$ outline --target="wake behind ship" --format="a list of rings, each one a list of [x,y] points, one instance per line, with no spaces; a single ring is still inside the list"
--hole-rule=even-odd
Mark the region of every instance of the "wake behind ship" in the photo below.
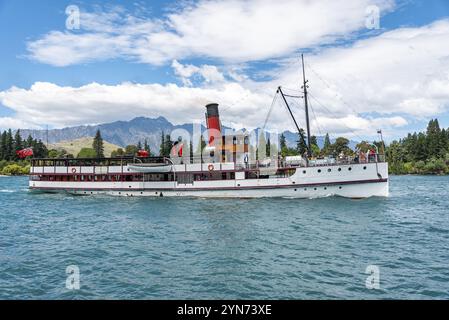
[[[277,90],[284,102],[307,149],[307,153],[302,156],[292,157],[282,157],[277,153],[268,157],[256,155],[248,132],[225,134],[221,125],[218,104],[213,103],[206,106],[207,144],[198,156],[192,156],[187,143],[181,139],[174,146],[170,157],[150,157],[140,154],[122,157],[94,159],[31,159],[29,188],[33,190],[55,192],[61,191],[80,195],[101,194],[124,196],[148,196],[157,197],[170,196],[217,197],[233,198],[248,197],[277,197],[310,198],[333,196],[339,196],[351,198],[362,198],[374,196],[388,196],[388,166],[383,154],[374,153],[361,157],[347,157],[315,159],[312,157],[307,97],[307,85],[303,65],[303,88],[305,106],[307,138],[299,127],[281,88]]]

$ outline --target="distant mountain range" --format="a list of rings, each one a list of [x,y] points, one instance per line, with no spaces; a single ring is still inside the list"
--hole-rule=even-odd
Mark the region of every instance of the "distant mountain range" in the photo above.
[[[96,125],[79,126],[48,130],[48,142],[52,144],[64,141],[68,141],[86,137],[93,137],[98,129],[99,129],[104,140],[110,143],[123,147],[132,144],[137,144],[139,140],[143,143],[146,138],[152,150],[159,150],[161,135],[162,131],[167,134],[176,129],[184,129],[192,134],[192,124],[174,125],[163,117],[154,118],[138,117],[128,121],[119,121]],[[30,134],[36,139],[40,139],[46,143],[47,135],[46,130],[37,130],[21,129],[21,135],[25,138]],[[284,131],[288,147],[294,147],[298,138],[298,134],[290,131]],[[324,137],[318,135],[317,141],[321,149],[324,143]],[[356,141],[350,141],[350,147],[354,148],[357,143]]]

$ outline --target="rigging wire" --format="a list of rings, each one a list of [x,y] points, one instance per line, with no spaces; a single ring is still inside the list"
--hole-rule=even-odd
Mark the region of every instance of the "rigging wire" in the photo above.
[[[267,115],[264,122],[262,129],[262,132],[264,132],[268,121],[271,114],[276,101],[277,101],[278,96],[278,92],[277,91],[273,98],[272,102]]]
[[[315,119],[315,120],[320,136],[323,136],[319,123],[318,118],[317,118],[315,113],[314,108],[313,108],[311,103],[309,99],[309,106],[312,111],[313,115]]]
[[[306,62],[306,64],[311,71],[317,76],[319,80],[321,80],[324,84],[329,90],[334,91],[329,83],[325,80],[314,70],[310,64]],[[351,107],[343,98],[342,96],[337,93],[335,96],[337,98],[347,107],[353,112],[357,115],[359,114],[356,110]]]
[[[321,103],[320,104],[319,100],[309,92],[309,96],[313,98],[319,105],[329,113],[335,116],[335,115],[336,114],[331,111]],[[348,129],[353,135],[362,141],[365,140],[359,136],[355,131],[346,125],[342,122],[342,125]]]
[[[235,101],[230,105],[223,105],[224,107],[222,110],[222,112],[226,111],[237,104],[242,102],[247,99],[252,92],[251,91],[249,92],[241,98]]]

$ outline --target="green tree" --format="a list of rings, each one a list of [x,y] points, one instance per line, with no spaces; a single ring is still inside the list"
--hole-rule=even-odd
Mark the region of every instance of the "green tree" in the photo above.
[[[320,155],[321,151],[318,145],[317,138],[316,136],[311,136],[311,148],[312,156],[316,157]]]
[[[324,141],[323,149],[323,153],[326,155],[329,155],[330,146],[331,146],[330,138],[328,133],[326,133]]]
[[[104,158],[104,145],[100,130],[98,129],[95,136],[93,141],[92,148],[95,152],[95,157],[100,158]]]
[[[57,158],[59,157],[59,153],[58,151],[54,149],[50,149],[48,152],[48,157],[51,158]]]
[[[7,135],[6,131],[3,131],[0,137],[0,160],[5,160],[7,156],[6,151],[6,145]]]
[[[30,133],[27,138],[25,143],[25,147],[33,147],[34,141]]]
[[[170,155],[171,150],[173,146],[173,142],[169,134],[167,134],[165,138],[165,152],[164,156],[169,157]]]
[[[269,157],[274,156],[271,153],[271,141],[269,135],[267,140],[266,147],[266,156]]]
[[[162,131],[161,136],[161,141],[159,153],[160,156],[165,156],[166,152],[165,153],[166,148],[165,137],[164,131]]]
[[[144,141],[144,150],[148,152],[150,155],[150,147],[146,138]]]
[[[342,153],[345,155],[349,155],[353,152],[352,151],[349,147],[349,140],[346,138],[342,137],[338,137],[333,144],[330,145],[330,149],[332,154],[336,157],[340,155]]]
[[[137,154],[138,150],[139,150],[136,145],[127,145],[125,148],[125,154],[129,156],[133,156]]]
[[[121,148],[119,148],[111,152],[111,157],[121,157],[125,155],[125,153],[123,149]]]
[[[32,146],[34,155],[37,158],[44,158],[48,156],[48,150],[44,143],[40,140],[36,141],[35,139]]]
[[[300,155],[302,155],[302,156],[307,153],[307,146],[305,142],[301,137],[301,134],[304,138],[305,133],[303,129],[301,127],[300,132],[302,133],[299,135],[299,139],[297,142],[296,152]]]
[[[17,160],[19,159],[16,152],[23,149],[24,147],[22,139],[20,132],[20,130],[17,130],[14,137],[14,159]]]
[[[286,139],[284,134],[282,133],[280,136],[280,146],[281,150],[287,148]]]

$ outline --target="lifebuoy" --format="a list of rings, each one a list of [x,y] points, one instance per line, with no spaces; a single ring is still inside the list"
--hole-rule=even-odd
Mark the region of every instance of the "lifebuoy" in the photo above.
[[[72,168],[71,171],[72,173],[76,173],[76,168]]]
[[[208,167],[209,172],[210,171],[213,171],[214,169],[214,167],[211,163]]]

